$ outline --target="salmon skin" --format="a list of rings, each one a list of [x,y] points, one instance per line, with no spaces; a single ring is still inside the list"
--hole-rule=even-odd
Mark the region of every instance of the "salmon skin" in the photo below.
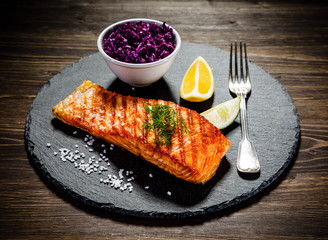
[[[203,184],[212,178],[216,172],[224,156],[230,147],[230,141],[212,124],[207,119],[196,112],[187,108],[178,105],[170,101],[146,99],[137,97],[125,96],[107,90],[98,85],[88,81],[84,81],[73,93],[53,107],[52,111],[54,116],[67,124],[74,126],[88,132],[94,136],[119,146],[152,163],[179,178],[190,182]],[[155,133],[146,129],[144,125],[148,114],[145,109],[145,103],[157,105],[161,104],[171,106],[184,121],[188,131],[183,131],[177,125],[172,136],[170,147],[164,144],[160,145],[155,143]]]

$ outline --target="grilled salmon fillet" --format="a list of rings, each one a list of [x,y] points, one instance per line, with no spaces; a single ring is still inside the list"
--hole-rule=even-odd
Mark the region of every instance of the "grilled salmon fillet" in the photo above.
[[[220,164],[222,159],[230,147],[230,141],[212,124],[205,118],[196,112],[192,110],[182,107],[170,101],[145,99],[137,97],[125,96],[109,91],[96,84],[89,81],[85,81],[74,92],[65,99],[52,108],[55,117],[68,124],[84,130],[97,137],[121,147],[150,162],[179,178],[194,183],[204,183],[212,178]],[[188,131],[184,131],[180,128],[176,126],[172,136],[170,146],[156,144],[154,132],[146,130],[144,125],[147,113],[144,107],[145,103],[158,105],[160,104],[167,105],[173,108],[184,121]]]

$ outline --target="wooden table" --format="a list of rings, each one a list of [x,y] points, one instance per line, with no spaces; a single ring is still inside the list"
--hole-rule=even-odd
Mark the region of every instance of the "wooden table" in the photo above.
[[[328,71],[328,4],[324,2],[308,2],[290,3],[283,1],[194,1],[107,1],[103,0],[89,1],[41,1],[7,1],[1,3],[0,74],[0,239],[328,239],[328,136]],[[301,144],[292,166],[270,187],[246,202],[213,215],[183,220],[158,220],[137,219],[106,213],[86,206],[42,180],[31,164],[25,149],[24,138],[25,119],[31,103],[40,89],[49,79],[69,65],[83,57],[97,52],[96,42],[97,36],[104,27],[116,21],[135,17],[144,17],[166,21],[177,29],[184,41],[208,45],[229,51],[230,41],[239,40],[247,42],[249,59],[259,65],[281,82],[294,101],[299,113],[301,125]]]

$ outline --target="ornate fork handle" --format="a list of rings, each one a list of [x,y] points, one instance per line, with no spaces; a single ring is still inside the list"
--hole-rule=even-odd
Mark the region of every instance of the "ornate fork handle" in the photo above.
[[[238,171],[248,173],[255,173],[259,172],[260,168],[260,164],[259,163],[257,154],[253,143],[249,140],[248,133],[247,119],[246,108],[246,99],[245,95],[241,94],[239,95],[241,99],[240,108],[240,114],[241,124],[242,138],[239,144],[237,160],[237,167]]]

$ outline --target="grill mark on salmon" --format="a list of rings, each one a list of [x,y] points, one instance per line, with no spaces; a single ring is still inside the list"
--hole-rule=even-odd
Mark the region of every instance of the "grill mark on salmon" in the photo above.
[[[183,133],[180,128],[178,124],[176,126],[176,130],[174,130],[178,133],[179,147],[181,149],[180,154],[181,162],[185,162],[185,158],[184,147],[183,137],[182,135]],[[180,116],[181,116],[180,109],[179,105],[176,105],[177,119],[177,123],[179,123],[181,121]]]
[[[200,114],[198,117],[197,115],[199,127],[200,132],[199,134],[203,136],[204,136],[203,122],[202,121],[203,119]],[[203,152],[206,146],[205,147],[204,140],[207,140],[203,138],[200,139],[199,138],[197,143],[201,146],[199,148],[201,152]],[[199,169],[200,169],[204,170],[204,166],[206,163],[206,161],[199,161]]]
[[[108,121],[107,123],[109,128],[113,133],[114,135],[115,131],[114,126],[115,113],[115,109],[114,107],[116,102],[115,99],[114,94],[106,94],[107,96],[107,100],[108,100],[106,108],[107,117]]]
[[[187,119],[186,123],[188,127],[190,136],[191,136],[189,142],[190,140],[190,146],[186,151],[191,153],[191,163],[193,167],[193,168],[197,168],[197,160],[196,162],[197,149],[195,145],[195,139],[194,134],[195,132],[193,127],[190,126],[193,126],[193,118],[190,116],[192,116],[191,111],[192,110],[188,109],[187,110],[186,116],[187,115],[186,119]]]
[[[133,99],[133,111],[131,115],[134,116],[138,115],[137,114],[137,101],[134,97]],[[136,131],[136,118],[133,118],[133,121],[132,126],[130,126],[133,130],[133,134],[132,132],[133,137],[136,137],[137,136]]]
[[[144,127],[143,130],[143,142],[146,143],[147,143],[148,133],[148,132]],[[143,119],[146,119],[147,118],[147,114],[146,111],[143,110],[145,109],[141,110],[143,113]],[[141,103],[142,105],[144,104],[142,103]],[[139,126],[142,127],[142,126],[143,125]]]
[[[115,94],[113,94],[111,99],[112,99],[111,105],[112,104],[111,112],[112,120],[113,120],[112,129],[114,136],[117,133],[116,128],[116,124],[115,120],[116,114],[115,107],[116,109],[116,98]]]
[[[121,118],[121,125],[122,135],[125,135],[126,133],[125,126],[127,123],[126,124],[127,118],[127,106],[126,99],[128,98],[121,98],[122,100],[122,104],[121,109],[122,113]]]
[[[94,117],[92,123],[93,121],[93,127],[94,127],[96,131],[98,131],[102,134],[104,133],[105,127],[105,116],[106,110],[105,112],[106,104],[106,93],[99,98],[99,111]]]
[[[84,81],[84,83],[65,99],[59,103],[52,109],[55,117],[66,123],[82,129],[97,137],[105,140],[124,148],[181,179],[196,183],[204,183],[211,179],[219,166],[222,159],[230,147],[230,142],[221,133],[218,129],[202,116],[194,111],[187,109],[169,101],[145,99],[141,98],[126,96],[110,92],[95,84],[89,81]],[[143,106],[144,102],[151,104],[164,104],[169,106],[176,110],[178,120],[182,117],[188,128],[189,132],[181,131],[177,123],[174,135],[172,137],[171,147],[155,144],[155,134],[146,130],[143,126],[147,114]]]
[[[142,142],[144,142],[145,134],[145,130],[142,126],[142,119],[144,119],[145,115],[145,113],[143,111],[143,106],[141,106],[142,103],[140,99],[137,98],[136,101],[136,113],[135,117],[136,123],[135,128],[136,134],[136,138],[140,138]]]
[[[114,108],[115,113],[115,117],[114,121],[116,130],[117,130],[117,134],[120,136],[122,136],[122,112],[121,108],[122,104],[122,98],[121,98],[116,95],[115,97],[116,99],[115,110]]]
[[[109,107],[111,102],[110,99],[110,95],[108,94],[104,94],[103,99],[103,103],[104,103],[102,107],[103,111],[103,115],[102,116],[103,120],[103,124],[101,130],[102,134],[103,134],[107,133],[105,132],[108,127],[111,126],[110,121],[110,109],[107,107]]]

